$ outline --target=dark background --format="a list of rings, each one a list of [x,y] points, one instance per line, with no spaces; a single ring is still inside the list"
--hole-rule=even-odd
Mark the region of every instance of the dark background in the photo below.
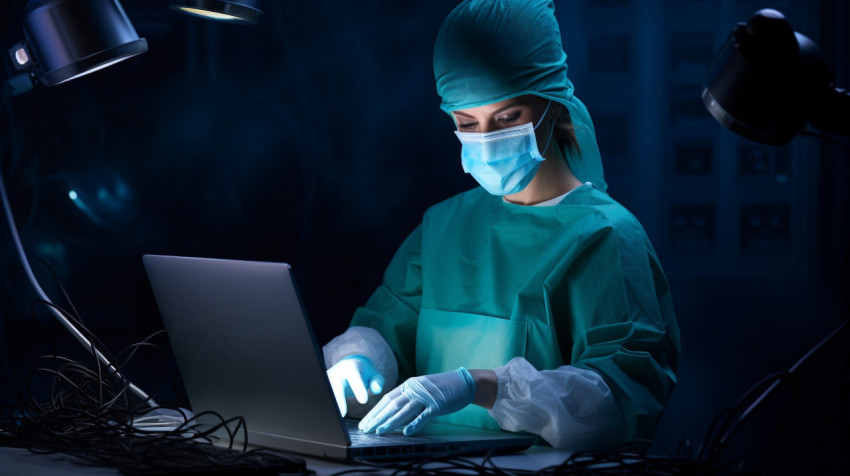
[[[149,52],[92,75],[50,88],[40,86],[10,101],[0,120],[0,160],[21,236],[41,283],[58,302],[61,295],[39,257],[51,265],[88,326],[115,352],[162,328],[141,263],[141,254],[151,253],[290,262],[321,345],[344,330],[354,309],[369,297],[394,251],[430,205],[477,184],[462,172],[451,120],[438,107],[431,66],[433,39],[454,1],[265,1],[261,21],[252,27],[219,24],[179,14],[159,0],[123,0],[123,4],[140,37],[148,39]],[[571,78],[595,121],[611,194],[641,219],[658,252],[674,293],[683,346],[678,385],[659,429],[656,451],[673,453],[685,438],[698,445],[714,417],[765,375],[788,368],[841,322],[844,311],[839,296],[839,268],[848,248],[848,156],[835,146],[804,137],[778,149],[745,141],[715,123],[700,102],[700,84],[705,67],[733,27],[763,7],[779,8],[799,31],[819,43],[835,71],[838,86],[850,87],[850,8],[841,1],[626,0],[556,1]],[[43,309],[29,310],[33,295],[17,258],[4,220],[0,249],[0,356],[5,376],[20,382],[35,357],[56,348],[73,355],[83,350]],[[805,399],[805,395],[829,400],[843,367],[843,343],[829,348],[803,385],[794,414],[803,422],[815,423],[826,404]],[[847,448],[847,399],[796,464],[840,467],[834,448]],[[792,400],[784,397],[736,438],[741,454],[758,454]],[[10,0],[0,6],[0,45],[5,50],[22,37],[23,0]],[[127,373],[143,388],[155,388],[160,378],[158,357],[141,355],[128,364]],[[782,440],[792,445],[807,426],[786,431]],[[164,401],[176,396],[170,379],[159,395]],[[2,79],[15,74],[3,56]],[[67,197],[72,188],[80,194],[77,203]]]

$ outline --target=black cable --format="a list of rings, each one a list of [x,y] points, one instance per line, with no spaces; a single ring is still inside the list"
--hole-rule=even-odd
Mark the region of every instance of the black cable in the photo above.
[[[226,419],[213,412],[204,412],[190,417],[179,408],[159,406],[152,409],[133,395],[122,369],[138,356],[141,349],[152,349],[165,356],[166,351],[151,341],[165,331],[159,331],[113,355],[96,335],[83,325],[76,311],[70,312],[47,300],[34,300],[30,308],[43,306],[61,314],[75,324],[92,344],[103,349],[108,366],[91,354],[86,357],[94,360],[94,366],[57,355],[44,355],[33,360],[18,389],[4,377],[3,381],[15,398],[14,403],[0,406],[0,446],[23,447],[36,454],[64,453],[85,464],[116,467],[126,474],[162,474],[185,470],[195,471],[253,469],[275,474],[282,472],[310,474],[302,460],[280,453],[261,450],[247,451],[248,435],[244,419],[240,417]],[[183,417],[175,419],[171,428],[148,428],[135,424],[139,418],[163,408]],[[36,379],[48,378],[49,395],[40,397]],[[161,383],[168,368],[168,359],[163,359]],[[220,448],[210,443],[218,439],[228,448]],[[241,448],[234,448],[236,441],[242,441]]]
[[[809,136],[833,143],[842,147],[850,156],[850,148],[846,143],[828,135],[817,133],[809,129],[805,129],[799,134],[803,137]]]
[[[37,257],[37,260],[43,264],[48,270],[52,277],[54,282],[59,288],[66,303],[70,309],[70,314],[74,316],[78,321],[82,322],[82,320],[79,313],[75,307],[66,290],[54,269],[46,260],[40,257]]]
[[[166,350],[159,346],[146,341],[165,332],[164,330],[156,332],[141,342],[133,344],[115,356],[120,359],[120,367],[125,368],[129,365],[132,358],[139,350],[143,348],[155,351],[154,353],[160,357],[160,377],[157,383],[152,386],[152,395],[159,393],[161,389],[165,386],[166,377],[169,370],[169,355]],[[126,358],[122,358],[126,353]]]
[[[790,381],[795,384],[791,408],[783,415],[783,419],[770,441],[761,459],[750,472],[754,474],[769,474],[779,469],[809,445],[828,422],[828,418],[838,405],[850,386],[850,353],[848,356],[839,375],[840,386],[834,394],[826,409],[803,437],[799,438],[791,449],[784,451],[775,461],[768,460],[777,446],[780,437],[790,423],[791,419],[797,408],[799,390],[796,376],[800,368],[815,355],[821,352],[827,345],[849,331],[846,322],[819,343],[805,355],[788,371],[768,376],[752,386],[732,408],[723,411],[715,417],[695,459],[701,459],[716,472],[725,472],[737,466],[732,472],[737,473],[744,470],[744,462],[739,460],[721,463],[723,452],[734,435],[746,421],[781,384]],[[719,434],[715,435],[715,427],[723,420]],[[708,455],[703,458],[703,451],[708,451]],[[748,408],[741,412],[745,404]],[[754,398],[759,391],[758,397]]]
[[[121,382],[123,388],[129,392],[130,388],[130,382],[119,369],[125,366],[129,361],[129,357],[123,363],[119,362],[119,356],[125,353],[129,353],[131,358],[138,348],[148,345],[147,340],[163,331],[155,333],[144,340],[129,347],[117,355],[113,355],[105,344],[91,331],[85,326],[79,316],[71,313],[51,302],[42,300],[35,300],[34,302],[54,309],[72,322],[75,326],[89,341],[91,345],[90,352],[94,356],[93,348],[105,349],[101,352],[105,357],[106,361],[111,368],[106,375],[110,378],[117,379]],[[95,358],[95,362],[98,370],[98,378],[101,383],[103,380],[103,365],[99,359]],[[128,393],[122,393],[122,397],[130,398]],[[148,399],[141,402],[147,403]]]
[[[111,353],[106,345],[76,317],[64,309],[50,301],[36,298],[35,302],[42,304],[60,314],[73,324],[76,329],[87,339],[90,345],[89,350],[94,357],[95,349],[99,350],[107,364],[111,368],[109,372],[109,377],[119,378],[127,389],[129,389],[130,383],[119,369],[115,356]],[[103,371],[101,359],[95,358],[99,377],[102,382]],[[149,396],[145,403],[151,398]]]
[[[338,472],[334,473],[330,476],[342,476],[350,474],[376,473],[383,471],[383,468],[374,468],[364,469],[359,467],[357,468],[348,469]]]
[[[718,424],[725,428],[728,424],[728,420],[731,416],[733,412],[732,408],[727,408],[716,414],[712,420],[701,443],[698,448],[694,458],[700,461],[703,457],[703,452],[710,449],[709,448],[708,444],[716,439],[715,433],[718,431]]]
[[[528,474],[528,471],[506,470],[498,467],[492,459],[497,454],[490,450],[485,456],[482,461],[481,466],[487,468],[487,467],[491,468],[495,475],[500,476],[512,476],[524,474]]]
[[[761,469],[768,461],[779,442],[780,437],[783,436],[797,410],[801,391],[798,379],[794,378],[789,379],[793,383],[792,390],[793,388],[791,407],[785,412],[779,425],[773,433],[767,446],[763,452],[762,457],[751,471],[755,474],[765,474]]]
[[[561,464],[541,470],[538,474],[545,475],[624,475],[628,474],[655,475],[707,475],[715,473],[704,462],[689,458],[654,456],[647,456],[643,450],[647,445],[648,441],[636,441],[615,447],[607,451],[584,451],[576,452]]]
[[[17,405],[3,407],[0,422],[0,445],[26,448],[37,454],[64,453],[92,464],[115,467],[128,474],[198,468],[211,468],[268,467],[292,469],[305,473],[307,469],[295,459],[282,454],[260,451],[246,451],[247,435],[244,419],[238,417],[227,420],[213,412],[205,412],[185,419],[183,423],[168,431],[147,430],[133,426],[131,415],[149,412],[147,408],[127,406],[131,400],[113,397],[101,398],[93,386],[101,385],[108,394],[126,394],[126,388],[118,387],[107,382],[98,382],[98,373],[84,364],[67,359],[43,356],[28,375],[28,382],[38,374],[50,375],[57,380],[49,400],[20,399]],[[214,433],[224,430],[231,452],[209,445]],[[200,419],[208,423],[211,417],[218,421],[202,428],[197,425]],[[232,448],[237,439],[243,441],[241,452]],[[52,368],[47,368],[46,363],[53,363]]]
[[[710,465],[717,463],[724,449],[743,425],[754,412],[756,407],[766,398],[768,394],[789,377],[788,372],[777,372],[764,378],[752,386],[736,403],[731,410],[731,416],[726,421],[717,440],[713,442],[710,453],[707,460]]]
[[[704,461],[708,466],[713,467],[717,465],[723,448],[740,427],[748,415],[747,409],[751,408],[757,397],[763,394],[765,388],[777,384],[777,379],[781,379],[785,372],[778,372],[767,376],[751,386],[738,400],[734,405],[719,412],[712,420],[706,433],[693,458],[699,461]],[[680,442],[679,449],[683,446]]]
[[[810,445],[828,422],[828,418],[836,409],[841,402],[841,397],[846,394],[850,386],[850,352],[844,360],[843,368],[839,375],[839,387],[819,419],[810,429],[808,433],[798,440],[796,445],[789,450],[785,451],[768,469],[763,470],[762,474],[770,474],[776,471],[786,464],[794,457]],[[832,335],[838,335],[843,332],[848,332],[847,324],[845,323],[837,330]]]
[[[47,341],[51,351],[51,355],[56,356],[57,354],[55,334],[52,327],[42,322],[37,313],[36,308],[41,306],[41,302],[31,301],[29,311],[31,317],[36,326],[36,333],[40,336],[46,336],[45,340]]]
[[[487,453],[479,464],[460,454],[449,454],[413,461],[393,463],[362,463],[366,468],[347,469],[335,474],[337,476],[359,473],[394,470],[393,476],[432,475],[475,475],[498,476],[601,475],[631,475],[635,474],[654,475],[711,475],[715,472],[702,462],[690,458],[647,456],[643,450],[648,447],[649,441],[639,440],[607,450],[593,450],[576,452],[560,464],[541,469],[537,471],[526,469],[508,469],[498,467],[493,460],[495,453]]]

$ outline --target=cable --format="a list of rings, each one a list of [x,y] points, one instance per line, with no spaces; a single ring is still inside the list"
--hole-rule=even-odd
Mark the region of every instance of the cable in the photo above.
[[[840,384],[826,408],[823,412],[820,419],[811,427],[807,434],[797,440],[797,444],[789,450],[785,451],[771,466],[759,474],[771,474],[786,464],[795,456],[811,444],[817,434],[821,431],[828,421],[828,417],[834,411],[841,401],[841,396],[845,394],[850,386],[850,353],[846,356],[842,370],[839,374],[839,380]],[[796,372],[798,367],[803,363],[815,352],[822,346],[848,332],[848,323],[843,323],[816,347],[793,366],[790,372]]]
[[[803,138],[808,136],[817,138],[822,140],[827,141],[840,146],[841,147],[850,155],[850,147],[845,143],[833,137],[815,132],[809,129],[804,129],[800,134]]]
[[[654,475],[658,476],[677,475],[695,476],[716,474],[716,472],[702,461],[691,458],[658,456],[647,456],[643,450],[649,447],[650,441],[638,440],[606,450],[577,451],[559,464],[537,470],[500,468],[492,459],[499,455],[493,451],[486,453],[479,464],[469,458],[469,454],[451,453],[413,461],[385,462],[358,462],[359,467],[336,472],[333,476],[342,476],[350,474],[365,474],[379,472],[396,476],[476,475],[493,476],[541,476],[564,475]],[[352,464],[348,460],[342,463]]]
[[[41,258],[37,258],[48,270],[53,278],[55,284],[57,284],[64,299],[70,310],[70,314],[79,321],[81,321],[80,315],[69,296],[66,290],[54,269],[47,261]]]
[[[753,413],[782,382],[790,378],[789,372],[779,372],[765,377],[750,388],[739,400],[734,406],[732,410],[732,415],[741,414],[736,418],[727,420],[719,437],[712,447],[712,451],[708,458],[709,463],[715,463],[720,456],[723,450],[732,438]],[[751,404],[747,402],[754,398]],[[768,389],[763,388],[769,384]]]
[[[54,354],[36,358],[18,388],[3,376],[3,381],[15,398],[14,404],[0,406],[0,445],[27,449],[36,454],[64,453],[85,464],[113,467],[128,475],[171,474],[185,471],[198,474],[224,470],[237,473],[264,474],[311,474],[303,460],[281,453],[264,450],[247,451],[248,439],[247,427],[242,417],[226,418],[214,412],[203,412],[196,415],[179,407],[165,406],[148,407],[150,399],[136,403],[131,386],[119,370],[144,350],[153,350],[163,357],[160,384],[164,382],[169,367],[166,350],[151,341],[165,333],[159,330],[113,356],[93,332],[87,329],[75,311],[69,312],[48,300],[38,299],[31,302],[31,314],[42,306],[71,323],[91,346],[107,349],[103,358],[113,364],[105,366],[99,357],[93,357],[93,366]],[[46,398],[37,394],[43,383],[48,383],[49,394]],[[57,282],[70,307],[74,308],[62,283]],[[213,446],[214,442],[226,447]]]
[[[715,473],[702,461],[688,458],[674,457],[647,456],[641,448],[648,446],[648,441],[635,441],[618,446],[606,451],[584,451],[576,452],[561,464],[544,469],[537,473],[543,475],[625,475],[629,474],[654,475],[707,475]]]
[[[698,460],[703,460],[709,467],[718,472],[737,465],[735,472],[743,471],[743,461],[733,461],[721,463],[723,452],[730,441],[740,428],[774,393],[782,383],[790,381],[795,384],[791,408],[783,416],[782,420],[773,435],[762,457],[751,471],[755,474],[770,474],[785,464],[811,443],[814,438],[823,428],[829,415],[833,412],[850,385],[850,355],[845,359],[843,368],[839,374],[839,382],[842,382],[819,419],[811,426],[806,434],[797,440],[795,446],[783,452],[779,458],[769,462],[769,458],[779,442],[779,438],[788,426],[797,408],[797,401],[800,391],[797,376],[802,366],[848,331],[848,323],[843,323],[798,360],[788,371],[772,374],[753,385],[733,407],[716,415],[695,457]],[[704,458],[703,452],[708,452]]]
[[[182,471],[200,473],[225,469],[236,472],[252,470],[252,474],[277,474],[281,472],[310,474],[303,460],[281,453],[264,450],[247,451],[248,438],[245,422],[241,417],[227,419],[214,412],[204,412],[193,416],[179,408],[161,407],[155,409],[181,416],[176,424],[156,429],[141,428],[135,424],[147,418],[151,411],[140,404],[134,405],[128,395],[128,387],[113,384],[103,378],[101,371],[64,357],[43,356],[35,361],[18,390],[3,378],[16,396],[16,404],[0,407],[0,445],[27,449],[36,454],[64,453],[83,463],[119,468],[124,475],[169,474]],[[49,399],[37,398],[33,393],[34,381],[44,375],[52,381]],[[121,352],[131,356],[135,354],[136,344]],[[224,448],[210,444],[217,439]],[[243,442],[239,448],[234,444],[238,441]],[[144,347],[153,346],[149,341]]]

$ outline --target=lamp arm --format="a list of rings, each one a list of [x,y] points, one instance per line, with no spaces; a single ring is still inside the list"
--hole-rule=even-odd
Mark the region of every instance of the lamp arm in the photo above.
[[[94,354],[99,361],[104,365],[117,377],[126,381],[129,389],[150,406],[154,407],[159,406],[148,394],[128,380],[124,378],[106,356],[100,352],[84,334],[60,311],[56,307],[40,286],[30,266],[20,239],[8,199],[2,174],[2,167],[0,167],[0,197],[17,252],[26,274],[34,290],[42,300],[50,304],[48,308],[65,328],[87,349]],[[3,96],[0,106],[0,115],[8,99],[9,95],[7,91]]]
[[[839,88],[833,88],[831,87],[815,101],[809,115],[809,122],[819,129],[832,133],[841,135],[846,137],[850,137],[850,91]]]

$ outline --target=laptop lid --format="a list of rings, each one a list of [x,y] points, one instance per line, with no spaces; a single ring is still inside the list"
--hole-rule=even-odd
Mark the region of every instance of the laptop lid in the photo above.
[[[248,428],[248,441],[253,444],[305,454],[336,458],[374,458],[422,455],[451,451],[475,451],[494,448],[521,449],[534,443],[533,437],[442,425],[426,425],[423,438],[400,437],[409,448],[393,448],[399,443],[389,440],[376,444],[352,445],[345,423],[340,415],[327,376],[322,355],[307,318],[289,265],[280,263],[154,255],[143,255],[143,261],[189,398],[195,413],[213,409],[227,419],[242,415]]]

